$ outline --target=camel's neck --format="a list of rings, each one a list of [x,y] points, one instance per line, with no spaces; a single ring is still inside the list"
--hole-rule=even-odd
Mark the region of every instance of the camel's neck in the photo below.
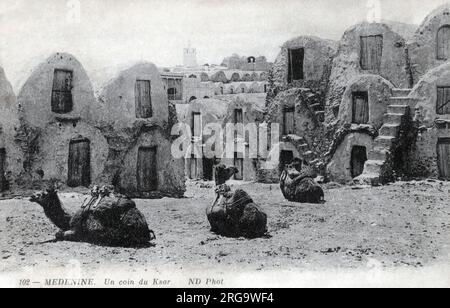
[[[55,198],[52,198],[48,203],[43,205],[44,211],[47,217],[59,228],[63,231],[67,231],[71,229],[70,228],[71,215],[66,212],[63,207],[61,202],[58,197],[59,196],[55,196]]]

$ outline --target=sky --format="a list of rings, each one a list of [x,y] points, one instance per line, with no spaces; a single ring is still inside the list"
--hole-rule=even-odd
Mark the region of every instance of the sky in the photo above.
[[[134,61],[145,60],[153,62],[159,66],[173,66],[181,64],[183,48],[189,45],[197,49],[199,64],[209,63],[220,64],[223,58],[234,53],[242,55],[266,56],[270,61],[274,61],[282,44],[291,38],[302,35],[313,35],[328,39],[339,40],[347,28],[371,16],[370,12],[378,12],[376,16],[384,19],[419,25],[430,12],[449,0],[240,0],[30,0],[0,0],[0,64],[13,84],[17,83],[31,66],[43,60],[55,52],[68,52],[76,56],[89,72]]]

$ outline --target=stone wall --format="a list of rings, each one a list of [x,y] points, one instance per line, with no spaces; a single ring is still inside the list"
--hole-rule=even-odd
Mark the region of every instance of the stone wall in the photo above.
[[[396,88],[408,88],[410,80],[406,49],[406,41],[401,35],[393,31],[387,24],[375,23],[361,23],[352,27],[346,31],[341,40],[337,54],[334,59],[330,79],[330,86],[326,101],[326,118],[328,123],[335,121],[338,114],[338,109],[342,101],[342,98],[347,87],[352,79],[361,74],[374,74],[379,75],[393,84]],[[361,42],[360,36],[374,36],[377,35],[383,35],[383,49],[380,70],[375,72],[367,71],[362,69],[360,64]]]

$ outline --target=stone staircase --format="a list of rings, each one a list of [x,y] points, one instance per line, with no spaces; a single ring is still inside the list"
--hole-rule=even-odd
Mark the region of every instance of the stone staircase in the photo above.
[[[394,89],[387,112],[384,116],[384,123],[379,132],[379,136],[375,140],[373,150],[368,153],[368,159],[365,164],[363,174],[354,179],[355,184],[364,185],[373,185],[375,186],[383,184],[382,173],[382,169],[385,165],[398,139],[401,126],[405,117],[408,115],[410,98],[408,96],[412,89]]]

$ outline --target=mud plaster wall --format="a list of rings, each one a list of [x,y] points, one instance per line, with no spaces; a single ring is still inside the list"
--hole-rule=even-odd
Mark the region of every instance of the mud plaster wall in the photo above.
[[[72,55],[63,53],[57,53],[48,58],[45,62],[41,63],[32,73],[21,89],[18,96],[18,103],[22,108],[24,117],[29,124],[34,127],[44,129],[47,123],[54,121],[57,116],[62,116],[52,112],[51,107],[51,103],[54,73],[55,69],[73,70],[73,87],[72,91],[73,103],[73,111],[64,115],[64,117],[81,118],[88,121],[95,119],[95,109],[91,108],[97,104],[94,94],[92,85],[82,65]]]
[[[307,106],[307,102],[302,101],[300,98],[301,89],[294,88],[280,93],[275,99],[269,109],[269,119],[270,123],[278,123],[280,127],[280,134],[283,134],[284,122],[284,108],[295,108],[295,120],[294,127],[295,135],[299,136],[311,141],[310,135],[314,133],[319,125],[313,114]]]
[[[16,98],[11,85],[7,79],[3,70],[0,66],[0,148],[5,149],[6,153],[5,172],[5,176],[9,184],[9,188],[13,190],[16,188],[17,184],[16,180],[23,171],[23,156],[19,146],[15,142],[15,138],[16,130],[19,125],[18,114],[18,108]]]
[[[450,120],[450,115],[437,115],[436,109],[437,107],[437,87],[442,86],[450,87],[450,62],[432,70],[425,75],[414,88],[409,97],[415,104],[416,111],[415,112],[415,118],[424,126],[431,127],[436,119]]]
[[[304,36],[289,41],[284,44],[273,66],[274,79],[277,84],[286,85],[288,81],[288,67],[289,49],[305,48],[304,65],[304,72],[305,80],[312,80],[317,81],[323,79],[327,71],[327,67],[331,67],[332,59],[335,53],[335,49],[336,43],[332,41],[324,40],[314,37]]]
[[[356,133],[352,133],[347,135],[344,140],[341,144],[337,149],[333,157],[327,167],[328,178],[332,181],[345,184],[352,181],[351,170],[351,158],[352,148],[355,146],[362,146],[366,147],[367,155],[373,148],[373,143],[374,139],[370,136],[366,134]]]
[[[62,184],[66,184],[68,177],[68,167],[69,149],[70,141],[80,137],[90,139],[91,165],[91,183],[98,185],[111,183],[103,183],[100,179],[104,170],[105,163],[108,156],[108,145],[100,130],[96,129],[85,122],[78,122],[76,127],[71,123],[61,123],[55,122],[48,125],[43,131],[39,138],[38,145],[39,152],[34,158],[32,166],[33,178],[37,181],[41,180],[46,181],[56,181]],[[37,171],[43,171],[44,177],[40,177]]]
[[[446,62],[445,60],[437,60],[437,34],[439,29],[443,26],[450,25],[450,4],[445,5],[440,7],[431,13],[425,20],[416,32],[412,39],[408,43],[408,49],[412,67],[413,79],[415,84],[430,70]]]
[[[441,129],[434,127],[421,132],[417,137],[416,141],[408,158],[410,160],[411,172],[411,177],[424,178],[439,178],[437,147],[439,138],[450,138],[450,129]]]
[[[437,144],[439,138],[450,138],[450,130],[446,127],[450,119],[450,115],[439,115],[436,113],[437,95],[437,86],[450,86],[450,62],[432,70],[425,75],[415,87],[409,97],[411,101],[416,103],[416,107],[414,117],[415,126],[419,128],[419,133],[410,153],[411,169],[411,177],[438,177],[437,154]]]
[[[188,104],[192,96],[198,99],[202,99],[206,97],[212,98],[215,94],[216,85],[212,82],[201,82],[201,80],[197,78],[184,78],[183,81],[183,101]]]
[[[392,95],[392,90],[393,86],[390,82],[379,76],[373,75],[361,75],[351,80],[345,90],[339,110],[339,124],[351,123],[353,115],[353,93],[358,92],[368,92],[369,112],[369,124],[375,127],[376,130],[379,130],[383,124],[383,116],[386,114],[390,99]]]
[[[163,82],[158,70],[154,64],[150,63],[140,63],[122,72],[115,78],[106,84],[100,92],[99,100],[101,112],[97,112],[98,116],[98,122],[109,124],[117,128],[122,128],[131,126],[138,120],[151,122],[161,126],[167,125],[168,119],[168,99],[167,94],[164,88]],[[136,99],[135,88],[137,80],[151,80],[151,98],[153,113],[153,117],[148,119],[140,119],[136,118]]]
[[[138,191],[137,178],[137,166],[138,152],[140,147],[157,147],[157,159],[158,189],[154,194],[155,197],[167,196],[174,197],[183,197],[185,190],[184,164],[183,159],[175,159],[171,154],[171,143],[159,129],[154,129],[150,131],[142,133],[132,148],[128,152],[125,157],[120,174],[120,187],[132,196],[139,197],[143,195]]]
[[[405,39],[397,33],[393,32],[389,26],[385,24],[373,23],[361,23],[347,30],[340,42],[339,48],[336,56],[334,59],[330,79],[330,86],[326,101],[326,118],[328,123],[333,122],[336,116],[335,112],[342,102],[342,97],[349,82],[358,75],[363,74],[376,74],[381,76],[391,82],[397,88],[409,88],[409,71],[407,67],[407,59],[405,49]],[[374,35],[383,35],[383,48],[381,66],[380,71],[374,72],[362,70],[360,64],[361,43],[360,36],[372,36]]]

